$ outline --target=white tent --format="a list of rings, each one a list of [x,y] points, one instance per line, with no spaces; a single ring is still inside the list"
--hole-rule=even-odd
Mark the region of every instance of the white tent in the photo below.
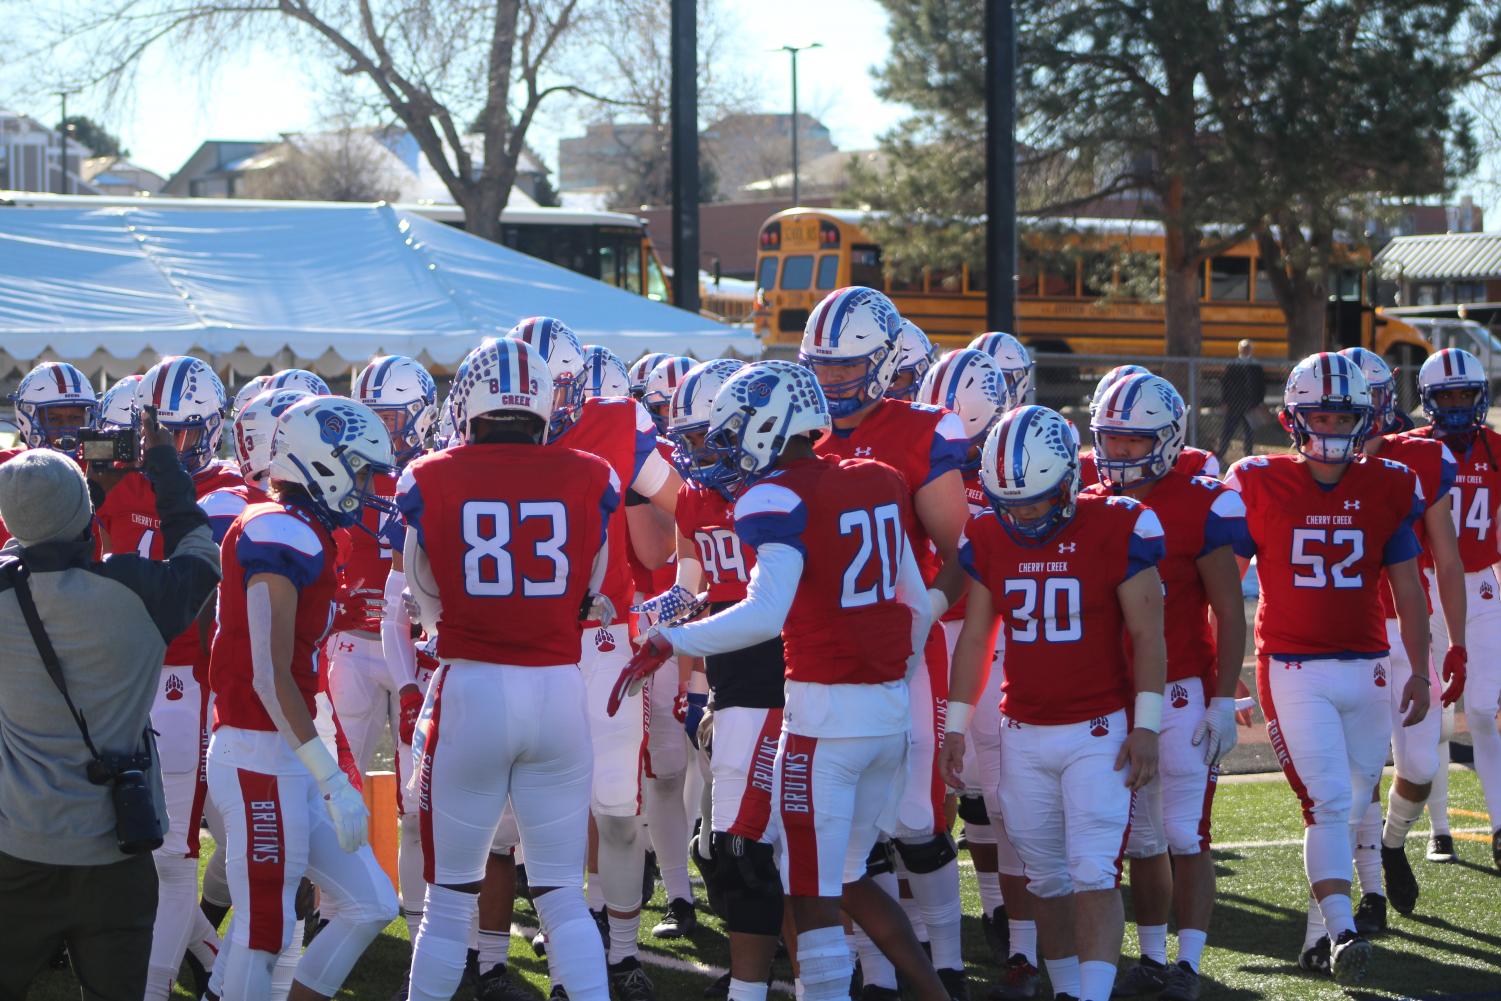
[[[338,377],[378,353],[410,354],[439,370],[449,370],[483,337],[500,335],[526,316],[553,315],[570,324],[584,342],[604,344],[629,361],[647,351],[669,351],[706,359],[729,353],[753,357],[760,348],[752,335],[613,287],[388,205],[317,205],[246,209],[181,209],[144,203],[138,207],[0,208],[0,362],[24,368],[43,358],[61,358],[113,379],[168,354],[197,354],[233,375],[295,365]]]

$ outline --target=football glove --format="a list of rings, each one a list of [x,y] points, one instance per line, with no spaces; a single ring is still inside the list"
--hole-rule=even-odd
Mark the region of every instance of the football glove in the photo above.
[[[416,724],[420,715],[424,700],[420,690],[415,685],[403,690],[400,699],[399,737],[400,743],[407,746],[411,745]]]
[[[373,630],[379,630],[379,623],[385,618],[386,606],[384,592],[378,589],[358,588],[346,592],[341,599],[342,610],[347,614],[358,616],[363,622]]]
[[[410,590],[406,589],[401,592],[402,599],[409,620],[414,623],[418,623],[422,621],[422,616],[421,607]]]
[[[1455,703],[1463,694],[1467,676],[1467,650],[1465,646],[1450,645],[1445,654],[1441,672],[1441,677],[1446,686],[1441,695],[1442,706],[1447,707]]]
[[[1193,746],[1202,748],[1205,765],[1214,766],[1236,745],[1238,739],[1235,716],[1235,699],[1216,697],[1211,699],[1204,716],[1196,727],[1191,740]]]
[[[368,812],[362,796],[355,789],[320,739],[315,737],[296,749],[297,754],[317,782],[341,847],[346,852],[353,853],[368,841]]]
[[[677,698],[684,703],[684,713],[679,718],[685,729],[691,742],[695,748],[699,748],[699,740],[698,731],[705,717],[708,703],[708,693],[700,693],[690,692],[681,694]]]
[[[598,621],[602,627],[609,627],[614,621],[617,614],[612,602],[608,597],[601,593],[590,593],[585,596],[580,612],[580,621]]]
[[[706,595],[697,595],[680,585],[675,584],[666,591],[631,607],[630,611],[638,615],[638,632],[643,634],[653,627],[664,625],[675,625],[688,620],[695,616],[706,604]]]
[[[655,631],[647,634],[639,648],[617,678],[607,703],[607,715],[613,717],[626,699],[639,693],[650,676],[673,655],[673,648],[670,642]]]

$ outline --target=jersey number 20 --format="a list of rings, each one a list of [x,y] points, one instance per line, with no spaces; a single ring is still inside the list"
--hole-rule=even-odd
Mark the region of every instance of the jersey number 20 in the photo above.
[[[534,519],[547,520],[549,532],[534,543],[530,557],[550,565],[550,574],[534,578],[522,575],[520,594],[524,597],[557,597],[566,592],[569,563],[564,547],[568,536],[566,507],[559,501],[524,501],[514,505],[505,501],[472,500],[464,503],[461,512],[462,531],[466,549],[463,560],[465,587],[468,594],[481,597],[511,597],[516,589],[516,571],[510,546],[515,527]]]
[[[902,547],[905,542],[899,507],[893,503],[869,509],[858,509],[841,512],[839,520],[840,536],[858,536],[858,550],[844,572],[839,606],[846,608],[859,608],[894,599]],[[875,579],[867,586],[861,587],[859,583],[873,564],[876,568]]]

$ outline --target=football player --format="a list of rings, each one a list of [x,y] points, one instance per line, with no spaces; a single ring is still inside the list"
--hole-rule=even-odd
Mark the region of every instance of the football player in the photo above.
[[[27,373],[11,396],[19,441],[18,445],[0,452],[0,464],[28,448],[50,448],[72,455],[77,454],[80,431],[94,425],[98,407],[95,391],[87,376],[74,366],[63,362],[43,362]],[[12,538],[0,520],[0,546]]]
[[[978,334],[966,347],[982,351],[991,357],[1000,371],[1011,393],[1019,403],[1028,402],[1032,394],[1034,363],[1026,347],[1012,334],[999,331]]]
[[[251,401],[265,391],[272,377],[268,375],[260,375],[254,377],[241,386],[232,400],[229,417],[233,419],[237,417]]]
[[[582,399],[583,356],[575,334],[561,320],[535,316],[518,323],[506,336],[531,344],[552,375],[554,400],[547,448],[574,449],[605,459],[626,489],[625,502],[611,515],[610,552],[603,592],[623,614],[633,593],[627,543],[648,568],[662,564],[673,549],[672,516],[681,479],[656,448],[655,424],[640,403],[630,399]],[[654,1001],[654,990],[637,957],[646,840],[638,814],[642,794],[641,759],[646,737],[644,700],[638,692],[629,709],[612,717],[605,712],[608,695],[621,669],[630,658],[629,627],[624,621],[612,624],[590,620],[584,623],[586,641],[580,665],[586,682],[594,763],[591,812],[598,832],[598,870],[591,870],[591,883],[597,876],[607,909],[611,989],[625,1001]],[[633,503],[632,493],[650,503]]]
[[[331,394],[330,387],[323,379],[311,371],[293,368],[279,371],[270,376],[262,391],[291,388],[300,389],[314,396],[326,396]]]
[[[640,401],[652,417],[659,435],[665,435],[668,427],[668,411],[673,393],[689,369],[695,364],[692,358],[678,355],[668,355],[658,362],[647,374]]]
[[[582,895],[592,763],[581,660],[580,614],[608,624],[614,612],[601,593],[608,561],[607,526],[620,501],[620,480],[604,460],[566,448],[546,448],[555,390],[544,359],[524,341],[509,339],[484,343],[467,358],[455,388],[457,428],[466,444],[416,460],[401,476],[397,503],[406,524],[405,573],[427,629],[438,632],[439,669],[421,720],[425,731],[418,777],[428,888],[422,923],[414,945],[408,996],[417,1001],[449,1001],[462,979],[470,930],[493,838],[509,797],[524,842],[532,897],[548,937],[550,968],[574,1001],[608,1001],[603,947]]]
[[[1222,474],[1218,459],[1213,453],[1190,446],[1184,445],[1178,453],[1177,470],[1189,476],[1205,476],[1217,478]],[[1140,365],[1128,364],[1111,369],[1100,380],[1091,398],[1089,410],[1092,417],[1099,402],[1104,399],[1109,388],[1117,382],[1132,375],[1149,374],[1149,370]],[[1081,451],[1080,458],[1081,490],[1100,483],[1101,479],[1096,464],[1096,449]]]
[[[399,595],[405,579],[392,576],[394,547],[401,544],[399,528],[381,508],[366,507],[357,526],[337,533],[340,549],[338,608],[327,643],[327,691],[361,773],[369,771],[378,740],[388,726],[395,752],[397,814],[399,818],[398,869],[403,916],[413,936],[420,921],[424,889],[417,812],[401,793],[408,777],[412,729],[423,702],[424,690],[419,683],[412,633]],[[437,415],[435,382],[425,368],[411,357],[393,355],[375,357],[354,379],[354,398],[378,414],[391,438],[396,473],[424,452]],[[386,502],[395,497],[395,475],[376,477],[372,490]],[[387,615],[393,615],[394,631],[382,628]]]
[[[584,398],[605,397],[613,398],[629,396],[631,387],[630,375],[624,363],[608,348],[597,345],[584,345],[583,349],[585,361]]]
[[[1079,496],[1077,447],[1065,419],[1047,408],[1025,405],[1005,415],[988,434],[981,457],[981,479],[992,510],[970,519],[961,542],[961,567],[971,575],[965,621],[958,639],[941,767],[947,782],[959,786],[972,707],[996,648],[997,619],[1004,632],[999,798],[1004,822],[1037,903],[1037,920],[1046,964],[1056,997],[1101,1001],[1111,996],[1124,923],[1118,873],[1134,794],[1156,775],[1164,683],[1163,590],[1156,568],[1164,553],[1162,528],[1152,511],[1128,496]],[[954,569],[945,569],[940,585],[951,590]],[[1066,649],[1070,671],[1059,671],[1059,654]],[[1123,639],[1129,639],[1132,656],[1128,666]]]
[[[1210,815],[1220,760],[1236,745],[1235,696],[1246,639],[1245,615],[1236,555],[1251,555],[1241,497],[1212,477],[1191,475],[1180,468],[1185,434],[1185,407],[1174,386],[1145,370],[1116,380],[1093,399],[1091,425],[1101,482],[1085,491],[1085,496],[1128,496],[1147,504],[1163,526],[1165,551],[1158,568],[1165,590],[1166,679],[1157,776],[1135,797],[1128,843],[1133,912],[1141,948],[1140,961],[1125,970],[1116,987],[1117,994],[1157,993],[1167,1001],[1197,1001],[1200,993],[1199,967],[1214,899],[1215,875],[1209,851]],[[1167,923],[1176,909],[1179,959],[1167,965]]]
[[[1392,744],[1396,773],[1389,797],[1384,831],[1378,788],[1357,829],[1355,865],[1363,893],[1355,912],[1356,929],[1369,936],[1387,929],[1386,898],[1403,916],[1413,913],[1420,890],[1405,853],[1406,835],[1422,812],[1438,767],[1443,712],[1436,709],[1415,726],[1403,727],[1397,698],[1414,670],[1405,655],[1388,585],[1380,586],[1392,667]],[[1422,668],[1430,679],[1430,702],[1447,707],[1455,701],[1463,687],[1466,605],[1464,573],[1453,523],[1450,491],[1456,474],[1455,457],[1441,441],[1401,434],[1412,423],[1397,420],[1394,373],[1381,357],[1362,347],[1352,347],[1339,352],[1360,367],[1371,391],[1373,420],[1363,451],[1403,463],[1417,475],[1428,507],[1414,529],[1425,555],[1435,568],[1439,609],[1450,644],[1444,655],[1444,674],[1456,680],[1444,691],[1431,661]]]
[[[915,399],[918,389],[927,373],[937,361],[937,350],[923,331],[909,319],[902,318],[898,337],[900,348],[897,370],[885,395],[889,398],[911,401]]]
[[[225,1001],[258,1001],[269,996],[275,958],[291,944],[295,895],[305,873],[335,905],[336,914],[301,955],[291,996],[299,1000],[333,997],[367,946],[398,913],[396,895],[366,842],[367,813],[360,795],[315,729],[316,649],[327,630],[337,585],[333,531],[356,524],[365,505],[380,503],[371,491],[372,477],[391,468],[391,445],[379,418],[365,406],[343,398],[317,397],[293,404],[278,420],[271,447],[268,502],[247,507],[230,527],[221,546],[226,572],[209,676],[217,702],[208,769],[209,790],[225,824],[228,881],[235,912],[223,978]]]
[[[965,838],[974,864],[982,909],[982,928],[996,964],[1003,969],[999,997],[1034,997],[1038,980],[1036,926],[1021,864],[1002,824],[999,799],[1001,655],[1005,637],[998,633],[995,659],[981,687],[969,731],[958,812],[965,823]],[[980,454],[986,435],[997,420],[1019,402],[990,355],[971,347],[946,354],[923,380],[916,400],[952,411],[962,421],[969,441],[963,472],[969,515],[975,516],[989,509],[979,476]],[[950,659],[964,619],[964,601],[961,596],[941,618]]]
[[[1497,537],[1501,515],[1501,436],[1485,425],[1490,402],[1487,376],[1478,358],[1462,349],[1444,349],[1430,356],[1418,372],[1424,412],[1430,423],[1409,433],[1416,437],[1441,439],[1459,463],[1452,500],[1467,598],[1465,639],[1479,652],[1469,663],[1469,677],[1463,681],[1465,711],[1474,747],[1475,769],[1481,780],[1492,830],[1492,852],[1495,865],[1501,870],[1501,736],[1494,722],[1501,696],[1501,612],[1495,599],[1497,582],[1493,567],[1501,550]],[[1446,623],[1436,616],[1433,623],[1441,632]],[[1453,648],[1453,636],[1439,636]]]
[[[908,483],[911,519],[904,524],[926,580],[932,580],[941,564],[952,562],[968,509],[960,469],[969,442],[959,418],[939,408],[884,397],[900,360],[900,317],[887,297],[872,288],[852,287],[831,292],[810,312],[798,358],[814,372],[827,398],[833,425],[814,445],[819,455],[847,458],[873,458],[894,467]],[[960,935],[962,917],[956,849],[948,830],[945,786],[936,768],[948,688],[948,657],[941,629],[934,628],[925,649],[927,671],[914,682],[912,693],[913,724],[907,776],[894,834],[898,859],[932,950],[934,964],[957,997],[965,991]],[[897,987],[893,972],[858,935],[865,983],[891,989]],[[947,609],[934,606],[933,619]]]
[[[798,929],[796,953],[805,1000],[826,1001],[848,997],[852,966],[840,918],[840,903],[892,957],[923,1001],[949,1001],[950,993],[921,950],[898,904],[866,876],[866,862],[881,830],[889,828],[900,789],[911,717],[907,682],[923,669],[923,646],[930,629],[930,601],[905,531],[909,490],[898,475],[881,463],[816,456],[811,437],[828,428],[831,417],[817,381],[806,368],[786,362],[763,362],[732,374],[715,397],[705,441],[723,467],[719,482],[732,489],[746,483],[734,506],[735,533],[757,556],[744,600],[700,622],[664,627],[652,633],[615,684],[611,709],[673,652],[709,657],[749,648],[782,634],[786,661],[785,712],[773,783],[782,837],[781,879]],[[739,997],[765,998],[765,969],[748,982],[737,977]]]
[[[646,391],[647,378],[659,363],[673,356],[669,353],[659,352],[652,352],[642,356],[630,365],[628,369],[629,387],[629,395],[638,401],[642,399]]]
[[[1355,830],[1381,774],[1392,729],[1390,648],[1379,593],[1383,568],[1392,590],[1402,644],[1411,663],[1425,664],[1429,646],[1427,607],[1415,560],[1421,550],[1411,527],[1426,507],[1417,476],[1401,463],[1360,454],[1372,416],[1369,388],[1358,366],[1341,355],[1320,352],[1297,364],[1286,382],[1281,420],[1293,440],[1294,454],[1242,458],[1227,474],[1226,483],[1241,493],[1257,561],[1261,595],[1255,626],[1258,692],[1272,746],[1304,811],[1306,872],[1311,885],[1310,919],[1300,963],[1305,969],[1330,973],[1340,985],[1362,981],[1371,960],[1371,944],[1355,929],[1350,892]],[[1415,673],[1404,686],[1398,704],[1406,727],[1419,723],[1429,710],[1428,678]]]

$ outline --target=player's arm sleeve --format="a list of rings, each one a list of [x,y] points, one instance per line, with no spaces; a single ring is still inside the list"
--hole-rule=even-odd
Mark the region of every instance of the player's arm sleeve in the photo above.
[[[1156,567],[1165,556],[1165,540],[1163,530],[1157,515],[1149,508],[1141,507],[1128,540],[1126,567],[1122,582],[1129,580],[1142,571]]]
[[[411,634],[411,624],[402,595],[407,586],[405,572],[392,568],[388,573],[384,588],[385,611],[380,624],[382,650],[394,687],[398,691],[406,685],[416,684],[416,653]]]
[[[1414,524],[1421,518],[1427,507],[1416,475],[1409,473],[1412,478],[1413,488],[1407,510],[1398,526],[1383,546],[1382,565],[1391,565],[1404,562],[1421,554],[1421,547],[1414,530]]]
[[[974,543],[970,537],[969,527],[966,528],[959,538],[957,550],[959,565],[972,579],[988,587],[982,576],[977,562],[979,556]]]
[[[599,501],[600,515],[600,533],[599,546],[592,564],[587,593],[593,595],[601,592],[608,567],[609,541],[608,537],[610,517],[621,505],[621,485],[618,477],[612,468],[608,468],[608,477]],[[617,613],[625,611],[617,609]]]
[[[422,532],[422,518],[424,511],[423,498],[412,469],[409,467],[403,471],[396,488],[395,502],[401,524],[401,549],[404,553],[409,533],[415,533],[419,546],[425,542]],[[396,517],[389,521],[398,521]]]
[[[1228,545],[1237,556],[1249,559],[1256,552],[1248,533],[1245,504],[1239,494],[1232,490],[1217,490],[1206,517],[1202,548],[1195,558],[1199,558]]]
[[[629,488],[643,498],[651,498],[666,484],[673,469],[658,451],[655,425],[646,409],[634,399],[631,403],[634,413],[634,449],[632,475]]]
[[[907,676],[909,680],[924,662],[925,645],[932,625],[932,607],[923,578],[910,544],[903,545],[898,570],[896,593],[897,599],[909,607],[912,615],[912,655],[909,660]]]
[[[757,548],[757,561],[751,572],[745,599],[706,619],[661,630],[678,654],[703,657],[748,648],[779,635],[793,601],[802,574],[804,559],[801,551],[785,544],[772,542]],[[923,610],[926,615],[926,599],[924,591]]]
[[[967,457],[969,442],[962,422],[958,416],[951,412],[945,412],[936,425],[929,448],[928,469],[922,485],[929,483],[950,470],[961,470]]]

